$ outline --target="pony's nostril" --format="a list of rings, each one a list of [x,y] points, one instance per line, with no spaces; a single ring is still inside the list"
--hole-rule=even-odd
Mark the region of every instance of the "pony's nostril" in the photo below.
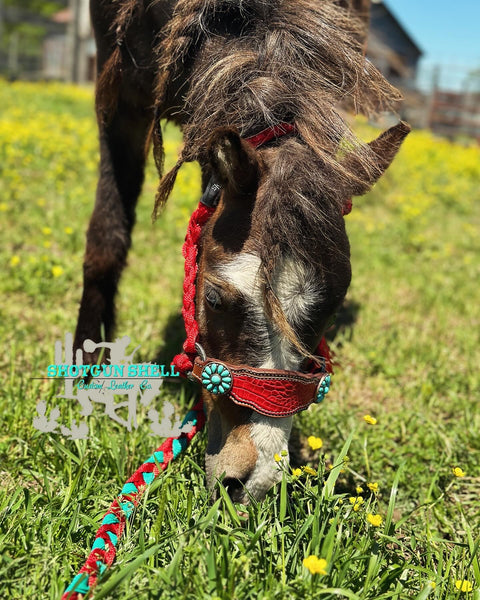
[[[240,502],[244,496],[244,487],[246,482],[248,478],[241,478],[243,479],[226,477],[222,482],[230,497],[234,502]]]

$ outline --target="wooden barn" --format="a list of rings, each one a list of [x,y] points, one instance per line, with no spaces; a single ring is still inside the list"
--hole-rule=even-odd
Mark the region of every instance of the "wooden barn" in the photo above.
[[[370,22],[367,55],[374,65],[385,75],[387,79],[401,90],[404,99],[399,110],[402,117],[416,127],[423,127],[427,126],[426,100],[424,94],[418,91],[416,82],[418,62],[423,53],[421,49],[405,27],[398,19],[389,7],[387,3],[382,0],[371,0],[370,7]]]
[[[383,0],[372,0],[370,10],[370,26],[367,55],[379,70],[386,76],[389,81],[402,88],[415,88],[418,61],[422,55],[422,51],[406,29]]]

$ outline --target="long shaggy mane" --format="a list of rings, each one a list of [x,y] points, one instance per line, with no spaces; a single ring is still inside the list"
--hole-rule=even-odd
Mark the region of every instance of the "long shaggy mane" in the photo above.
[[[179,0],[165,36],[158,45],[158,77],[156,89],[157,106],[160,112],[171,87],[184,78],[184,103],[178,107],[177,118],[183,125],[185,146],[177,165],[161,182],[156,201],[156,209],[163,204],[171,191],[179,168],[183,162],[194,160],[204,161],[208,140],[216,127],[235,126],[241,135],[246,137],[280,121],[294,123],[301,139],[323,163],[347,180],[358,175],[345,170],[339,157],[339,147],[354,149],[367,174],[374,169],[374,157],[368,147],[357,140],[338,110],[338,106],[346,101],[358,112],[368,114],[384,110],[400,99],[400,95],[364,56],[362,41],[365,37],[365,22],[352,10],[342,8],[336,0]]]

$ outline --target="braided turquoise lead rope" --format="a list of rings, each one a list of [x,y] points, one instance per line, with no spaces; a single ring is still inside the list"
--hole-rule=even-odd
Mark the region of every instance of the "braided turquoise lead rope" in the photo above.
[[[203,427],[205,423],[205,416],[203,410],[203,403],[201,399],[186,416],[181,425],[192,424],[192,429],[187,433],[183,433],[179,436],[168,438],[137,470],[128,480],[123,487],[118,497],[112,503],[104,517],[95,537],[90,554],[83,566],[62,595],[62,600],[79,600],[79,594],[85,595],[94,588],[98,579],[113,562],[115,558],[117,546],[125,527],[126,522],[132,514],[139,502],[146,487],[152,483],[161,471],[165,470],[170,461],[174,460],[186,449],[193,438]]]

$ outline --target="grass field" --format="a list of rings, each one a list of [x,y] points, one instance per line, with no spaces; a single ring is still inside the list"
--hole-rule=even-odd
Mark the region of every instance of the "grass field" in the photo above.
[[[352,247],[353,282],[331,343],[338,363],[328,400],[295,417],[295,434],[300,472],[280,463],[284,479],[261,504],[248,506],[248,518],[239,516],[225,494],[213,505],[206,490],[203,467],[204,435],[197,436],[189,450],[150,487],[121,543],[116,564],[98,585],[96,597],[130,599],[217,598],[480,599],[480,375],[479,313],[480,243],[480,150],[434,139],[429,133],[413,132],[394,165],[369,196],[355,200],[353,212],[346,218]],[[0,395],[0,598],[58,598],[84,561],[104,512],[127,478],[163,440],[151,436],[144,407],[138,406],[138,428],[129,432],[103,414],[100,405],[89,418],[89,438],[71,441],[59,433],[42,433],[32,426],[39,400],[47,401],[47,413],[57,404],[66,425],[79,413],[73,400],[55,398],[61,387],[41,379],[54,356],[54,342],[74,329],[80,296],[84,234],[92,206],[97,170],[97,152],[92,90],[64,86],[0,83],[0,268],[0,337],[2,344]],[[163,215],[153,226],[150,219],[156,183],[154,168],[150,168],[139,207],[133,247],[119,296],[118,335],[130,335],[133,345],[142,344],[136,361],[172,356],[183,337],[178,321],[183,270],[180,250],[189,214],[198,199],[198,167],[186,165]],[[157,403],[170,400],[181,417],[194,399],[194,387],[164,385]],[[167,151],[172,162],[181,141],[176,129],[167,128]],[[322,438],[324,446],[314,451],[306,441],[311,435]],[[360,123],[361,134],[371,138],[376,133]],[[376,424],[366,422],[364,415],[374,416]]]

